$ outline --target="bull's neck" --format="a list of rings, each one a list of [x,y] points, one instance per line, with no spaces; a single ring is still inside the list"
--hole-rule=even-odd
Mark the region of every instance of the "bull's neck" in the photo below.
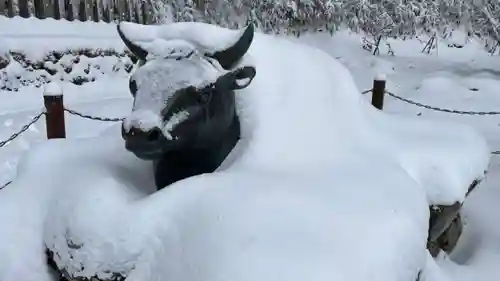
[[[155,180],[158,190],[173,183],[192,176],[214,172],[223,162],[234,148],[240,137],[240,123],[239,118],[235,115],[232,123],[221,137],[217,140],[211,143],[211,147],[200,149],[185,149],[177,151],[171,151],[165,154],[163,158],[155,161]]]
[[[209,158],[213,160],[213,165],[217,167],[221,165],[223,161],[224,161],[234,148],[239,140],[240,136],[240,123],[239,119],[235,113],[233,121],[223,136],[217,141],[214,144],[211,148],[206,151]]]

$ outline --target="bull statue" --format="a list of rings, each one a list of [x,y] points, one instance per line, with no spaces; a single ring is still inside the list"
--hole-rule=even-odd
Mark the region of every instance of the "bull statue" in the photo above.
[[[167,55],[153,55],[140,46],[132,42],[123,32],[120,25],[117,26],[119,36],[128,48],[139,60],[138,67],[129,80],[129,88],[134,100],[132,112],[123,122],[122,133],[126,149],[142,159],[153,161],[156,187],[160,189],[175,182],[192,176],[215,171],[232,151],[240,137],[240,122],[236,111],[235,92],[248,86],[256,74],[256,69],[252,66],[240,66],[239,63],[249,49],[254,36],[254,28],[251,23],[244,30],[234,44],[222,50],[207,52],[186,42],[182,53],[171,53]]]

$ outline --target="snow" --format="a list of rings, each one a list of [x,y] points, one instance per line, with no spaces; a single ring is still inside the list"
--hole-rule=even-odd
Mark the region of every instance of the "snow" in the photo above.
[[[62,89],[61,88],[58,84],[54,82],[49,82],[51,83],[47,83],[44,88],[44,96],[59,96],[63,95]]]
[[[165,126],[164,130],[168,133],[169,133],[179,124],[187,120],[189,116],[189,112],[184,110],[175,113],[169,118],[165,125]],[[174,137],[169,134],[169,135],[171,137],[167,138],[171,140]]]
[[[218,32],[217,39],[213,38],[214,34],[213,32],[216,28],[201,29],[193,28],[192,24],[183,25],[179,25],[173,28],[167,25],[162,25],[161,27],[149,25],[137,25],[133,23],[125,22],[120,24],[124,33],[130,36],[129,39],[146,49],[159,50],[161,51],[162,42],[173,40],[174,42],[178,42],[179,39],[190,42],[195,45],[198,49],[211,53],[218,50],[225,49],[235,43],[235,40],[241,36],[244,31],[244,28],[237,30],[228,30],[222,33]]]
[[[360,95],[361,90],[369,88],[378,73],[387,73],[387,89],[402,96],[439,106],[476,110],[495,110],[496,57],[479,57],[474,46],[462,48],[456,62],[442,45],[438,57],[418,55],[421,48],[413,42],[393,44],[397,57],[374,57],[360,48],[358,36],[341,32],[332,38],[324,35],[309,35],[302,38],[285,40],[257,34],[248,55],[241,63],[255,65],[258,73],[250,85],[237,93],[239,114],[242,121],[243,137],[231,159],[218,172],[191,178],[154,193],[151,163],[140,160],[125,150],[120,134],[121,123],[112,125],[66,115],[68,139],[44,141],[44,122],[39,122],[29,131],[0,150],[0,156],[6,163],[1,172],[6,179],[14,178],[14,182],[0,192],[0,280],[51,280],[43,254],[45,243],[61,255],[56,261],[74,275],[107,277],[110,272],[128,273],[128,280],[381,280],[415,280],[419,270],[424,268],[423,281],[468,280],[495,281],[500,274],[497,268],[500,230],[493,214],[498,212],[498,160],[490,161],[489,150],[498,144],[497,121],[494,117],[453,115],[429,111],[386,97],[383,113],[369,106],[369,96]],[[465,232],[455,253],[433,259],[425,250],[430,204],[447,204],[462,200],[471,180],[482,177],[489,164],[490,173],[478,190],[470,195],[464,206],[466,221]],[[83,112],[103,116],[130,116],[132,105],[126,77],[111,77],[79,86],[60,82],[65,95],[65,105]],[[173,27],[149,28],[141,33],[145,42],[159,34],[156,43],[179,37],[184,40],[200,38],[196,43],[213,51],[231,40],[236,32],[199,24],[178,24]],[[6,101],[0,108],[5,126],[0,135],[3,140],[33,116],[42,103],[41,89],[25,87],[18,93],[0,92]],[[332,55],[296,44],[289,41],[298,41],[318,47]],[[118,35],[110,35],[110,43],[119,45]],[[66,40],[68,45],[77,46],[79,41]],[[468,86],[478,87],[479,91],[469,91]],[[336,56],[350,71],[335,61]],[[487,142],[476,130],[487,137]]]
[[[382,73],[378,73],[374,78],[374,80],[379,81],[385,81],[387,80],[386,75]]]

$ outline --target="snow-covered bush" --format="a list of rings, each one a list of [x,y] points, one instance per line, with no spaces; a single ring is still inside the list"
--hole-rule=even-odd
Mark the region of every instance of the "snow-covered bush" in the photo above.
[[[75,49],[60,51],[55,50],[48,53],[40,59],[33,58],[21,51],[10,51],[3,56],[0,56],[0,90],[13,91],[18,91],[21,87],[28,86],[32,86],[39,87],[51,81],[64,81],[79,85],[89,82],[95,81],[103,77],[109,77],[109,75],[127,75],[132,71],[135,58],[128,51],[124,52],[118,52],[112,49]]]
[[[34,18],[25,19],[20,17],[10,18],[0,16],[0,32],[3,36],[0,45],[0,90],[16,91],[23,87],[38,87],[50,81],[69,82],[77,85],[98,80],[104,77],[127,77],[132,68],[134,58],[119,39],[116,33],[116,25],[102,22],[87,22],[47,19],[41,20]]]

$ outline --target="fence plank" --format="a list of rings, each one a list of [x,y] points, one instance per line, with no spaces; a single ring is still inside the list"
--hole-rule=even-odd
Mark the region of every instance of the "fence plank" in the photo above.
[[[44,11],[44,17],[47,18],[54,18],[54,8],[56,1],[54,0],[42,0],[42,3]]]
[[[120,21],[124,21],[125,19],[125,14],[126,16],[125,9],[124,1],[118,0],[114,0],[118,2],[118,9],[119,19]]]
[[[142,0],[141,3],[141,11],[143,24],[147,24],[149,23],[147,7],[147,4],[145,0]]]
[[[0,15],[6,15],[6,10],[7,12],[6,5],[6,1],[4,0],[0,0]]]
[[[87,15],[86,4],[85,0],[80,0],[79,4],[78,5],[78,19],[83,22],[86,21],[87,21]]]
[[[64,6],[65,16],[66,20],[71,21],[75,20],[74,19],[74,14],[73,5],[71,0],[64,0]]]
[[[136,23],[141,23],[141,20],[139,14],[139,4],[138,6],[136,1],[133,5],[133,21]]]
[[[123,0],[124,4],[125,15],[124,16],[125,20],[130,22],[131,21],[130,4],[128,0]]]
[[[112,17],[111,20],[114,21],[119,21],[120,19],[120,12],[119,5],[118,5],[116,0],[114,0],[113,3],[112,13]]]
[[[99,16],[99,8],[100,8],[99,4],[97,0],[93,0],[92,3],[92,20],[95,22],[99,22],[100,17]],[[101,0],[100,2],[102,2]]]
[[[13,3],[13,0],[7,0],[7,16],[10,17],[14,17],[15,15],[15,11]]]
[[[72,0],[0,0],[0,15],[4,15],[8,17],[13,17],[17,15],[24,18],[28,18],[32,16],[40,19],[51,18],[58,20],[64,18],[69,21],[73,21],[77,18],[81,21],[87,21],[91,20],[97,22],[102,21],[106,22],[121,21],[127,21],[146,24],[151,23],[151,12],[150,1],[144,0],[140,0],[137,2],[133,0],[113,0],[108,4],[104,4],[104,0],[80,0],[77,4]]]
[[[18,0],[19,17],[20,16],[24,18],[29,18],[30,14],[28,6],[28,0]]]
[[[44,1],[42,0],[33,0],[34,12],[35,17],[40,19],[44,19],[45,17],[45,15],[44,10],[45,12]]]
[[[53,3],[53,12],[52,17],[57,20],[61,19],[60,1],[61,0],[55,0],[51,3]]]
[[[103,7],[102,11],[103,11],[102,17],[104,21],[108,23],[111,22],[111,5],[107,4],[109,5],[104,6],[103,1],[101,0],[100,2]]]
[[[126,16],[126,20],[130,22],[133,20],[133,16],[132,9],[133,3],[130,2],[134,0],[125,0],[124,4],[125,6]]]

